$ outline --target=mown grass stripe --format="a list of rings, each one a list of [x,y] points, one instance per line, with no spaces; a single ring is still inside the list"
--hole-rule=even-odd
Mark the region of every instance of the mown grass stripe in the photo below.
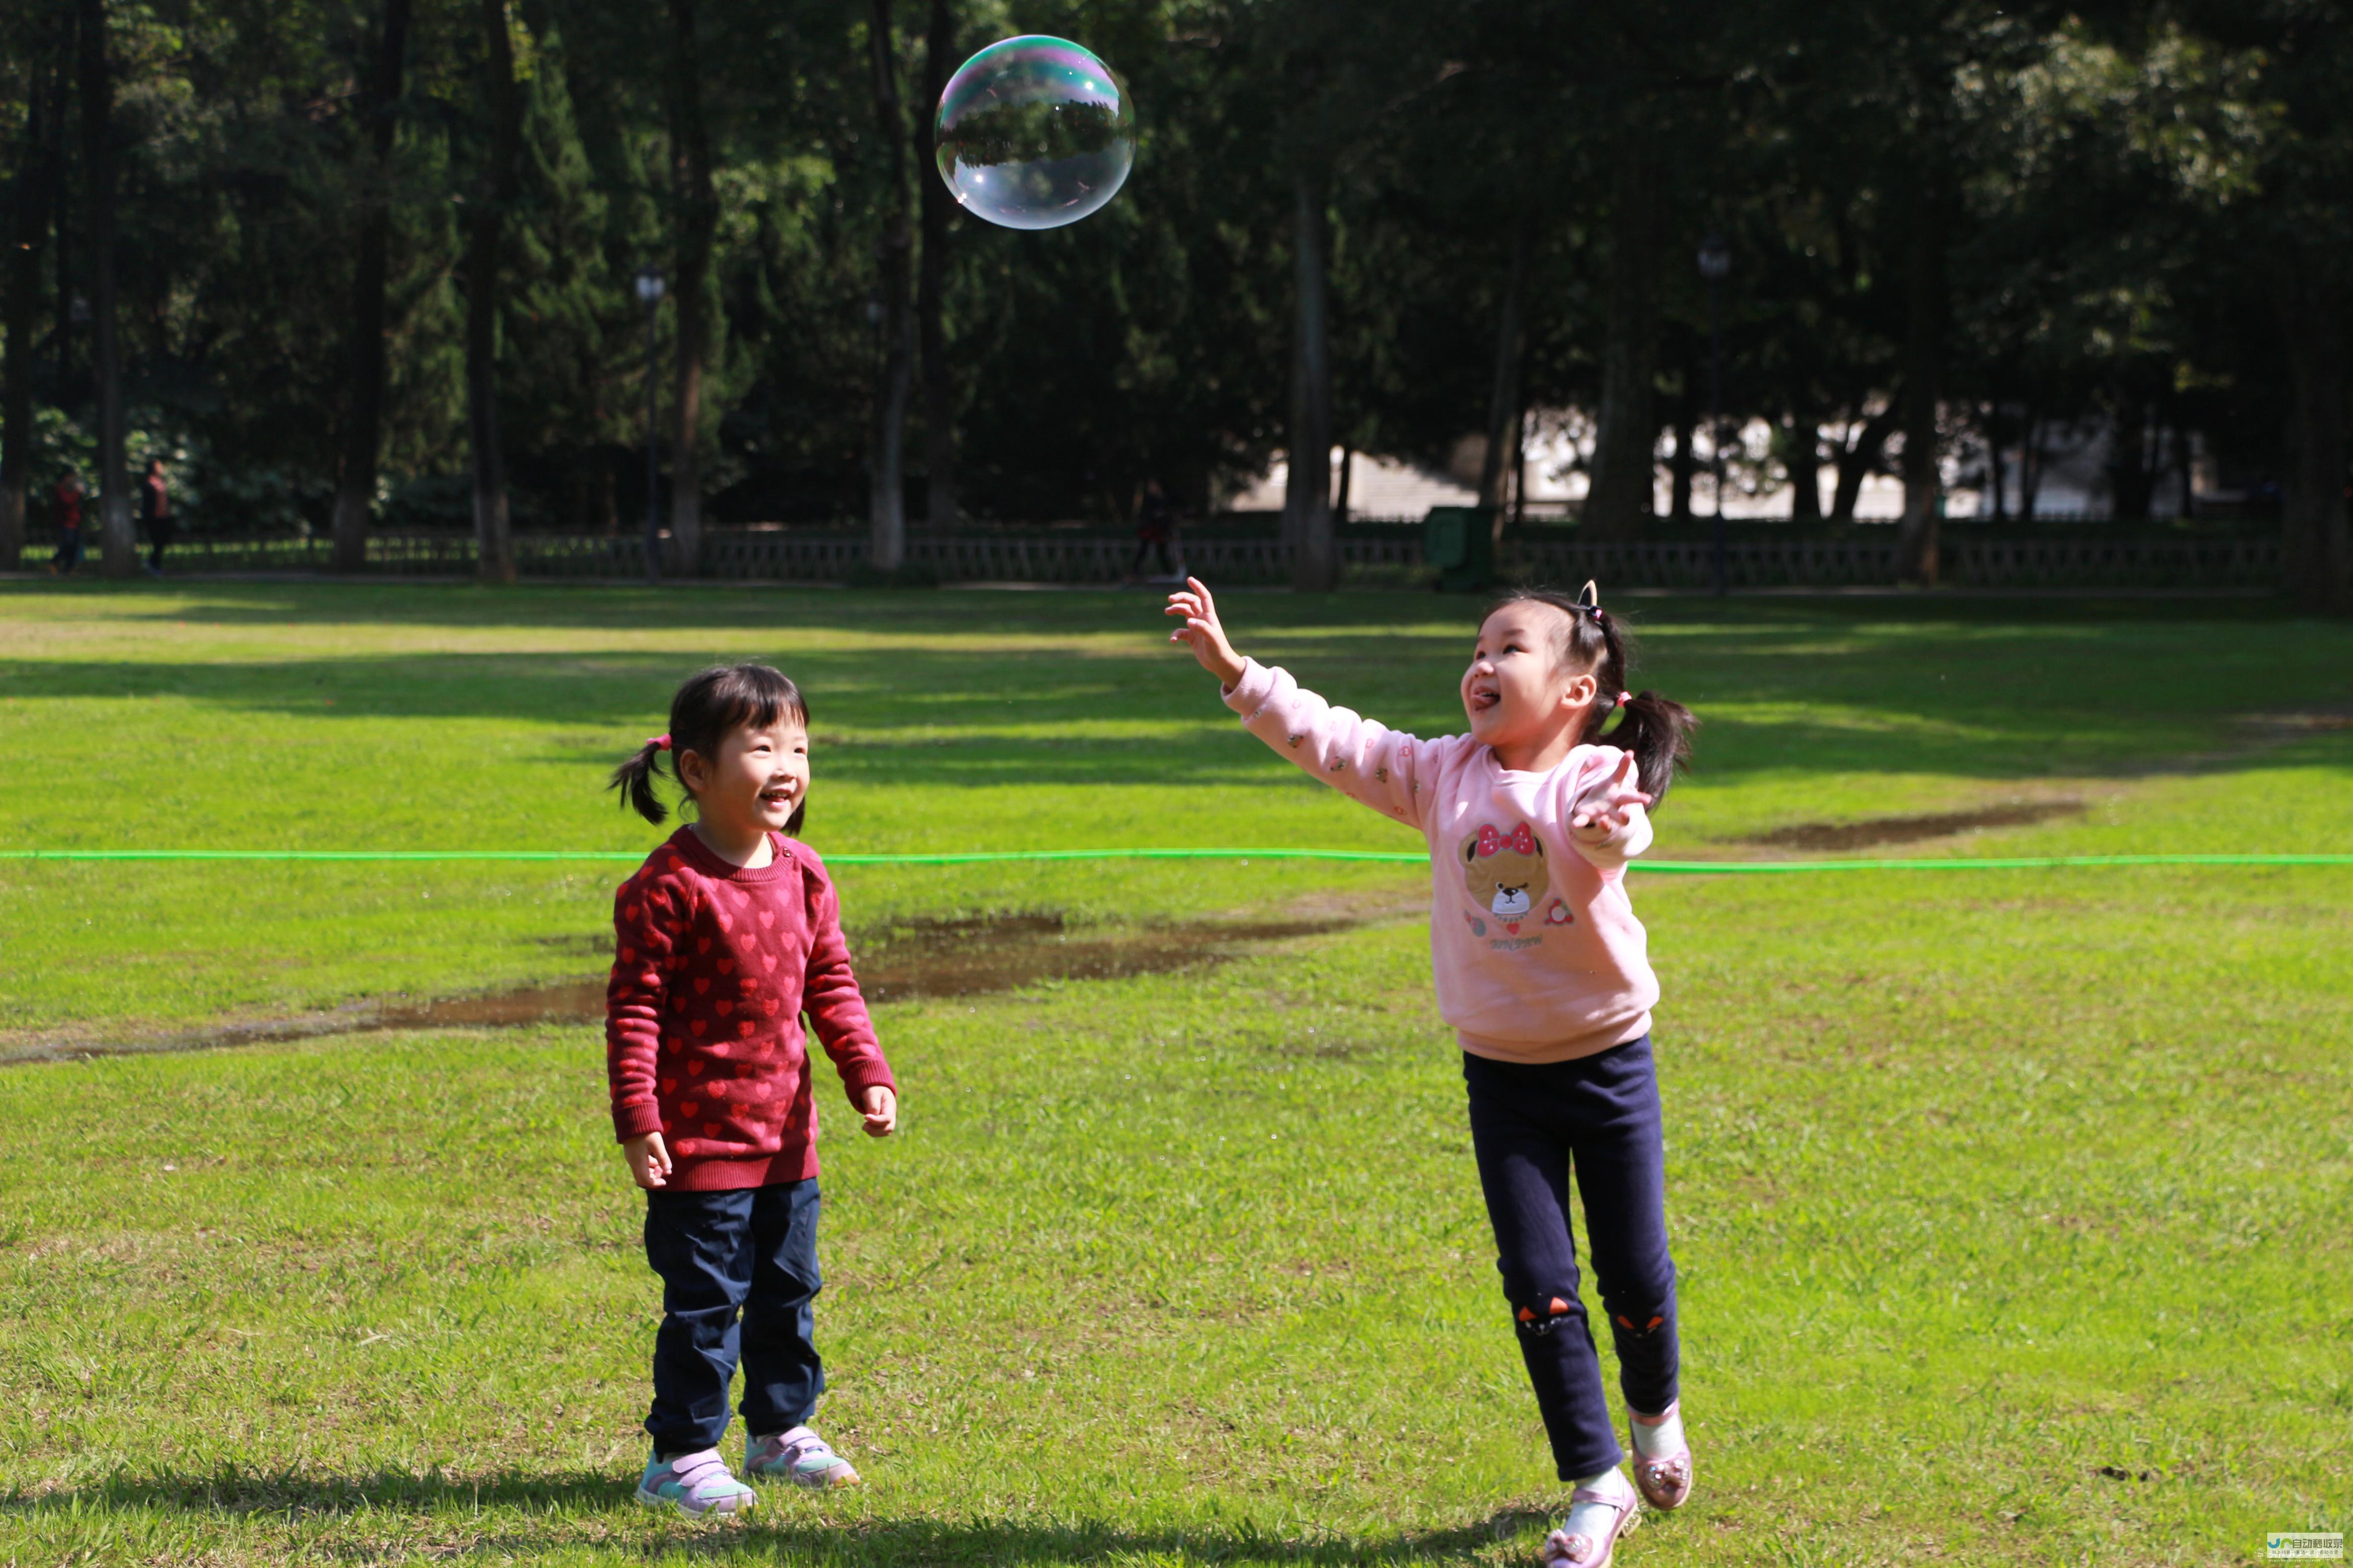
[[[1785,861],[1637,860],[1630,868],[1659,874],[1779,874],[1873,870],[1979,870],[2171,866],[2259,867],[2353,865],[2353,853],[2180,853],[2031,857],[1799,860]],[[0,858],[79,861],[327,861],[357,862],[511,861],[638,861],[646,850],[555,850],[0,849]],[[923,853],[839,853],[825,857],[830,865],[881,866],[1129,859],[1294,859],[1419,864],[1429,857],[1418,852],[1301,848],[1131,848]]]

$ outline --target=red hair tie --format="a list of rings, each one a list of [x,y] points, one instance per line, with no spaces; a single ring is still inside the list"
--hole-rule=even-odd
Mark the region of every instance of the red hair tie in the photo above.
[[[669,751],[671,746],[671,738],[670,734],[664,733],[648,739],[644,744],[658,751]]]
[[[1631,693],[1622,690],[1617,696],[1615,706],[1621,708],[1626,706],[1631,700]]]

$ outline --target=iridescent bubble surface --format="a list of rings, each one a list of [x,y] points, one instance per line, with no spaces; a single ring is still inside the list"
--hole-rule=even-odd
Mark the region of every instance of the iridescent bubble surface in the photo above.
[[[1126,85],[1101,59],[1081,46],[1060,38],[1032,35],[1006,39],[979,51],[958,68],[944,90],[935,119],[936,160],[940,174],[961,206],[987,221],[1011,228],[1038,231],[1071,224],[1098,210],[1119,190],[1133,164],[1134,120]]]

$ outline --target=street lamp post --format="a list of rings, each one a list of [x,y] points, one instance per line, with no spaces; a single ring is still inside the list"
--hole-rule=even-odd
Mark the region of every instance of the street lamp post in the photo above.
[[[647,337],[646,403],[647,406],[647,506],[644,542],[644,565],[649,584],[659,579],[659,378],[658,310],[667,285],[663,273],[649,263],[638,271],[635,279],[636,293],[646,310]]]
[[[1725,477],[1722,389],[1721,296],[1723,282],[1730,271],[1731,255],[1721,234],[1710,231],[1696,254],[1699,270],[1708,285],[1711,355],[1710,384],[1710,423],[1715,499],[1713,565],[1715,593],[1721,597],[1728,592],[1728,568],[1723,489]]]

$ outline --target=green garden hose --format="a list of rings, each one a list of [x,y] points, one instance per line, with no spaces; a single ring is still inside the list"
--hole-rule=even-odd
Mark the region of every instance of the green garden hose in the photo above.
[[[2262,867],[2353,866],[2353,854],[2313,853],[2181,854],[1761,861],[1704,860],[1636,860],[1630,868],[1655,874],[1722,875],[1831,872],[1989,870],[2166,866]],[[312,861],[319,862],[581,861],[637,862],[649,851],[629,850],[0,849],[0,859],[79,861]],[[825,856],[828,864],[838,866],[936,866],[981,863],[1141,859],[1318,860],[1409,864],[1428,860],[1422,852],[1262,847],[1255,848],[1124,848],[1020,851],[974,851],[917,854],[844,853]]]

